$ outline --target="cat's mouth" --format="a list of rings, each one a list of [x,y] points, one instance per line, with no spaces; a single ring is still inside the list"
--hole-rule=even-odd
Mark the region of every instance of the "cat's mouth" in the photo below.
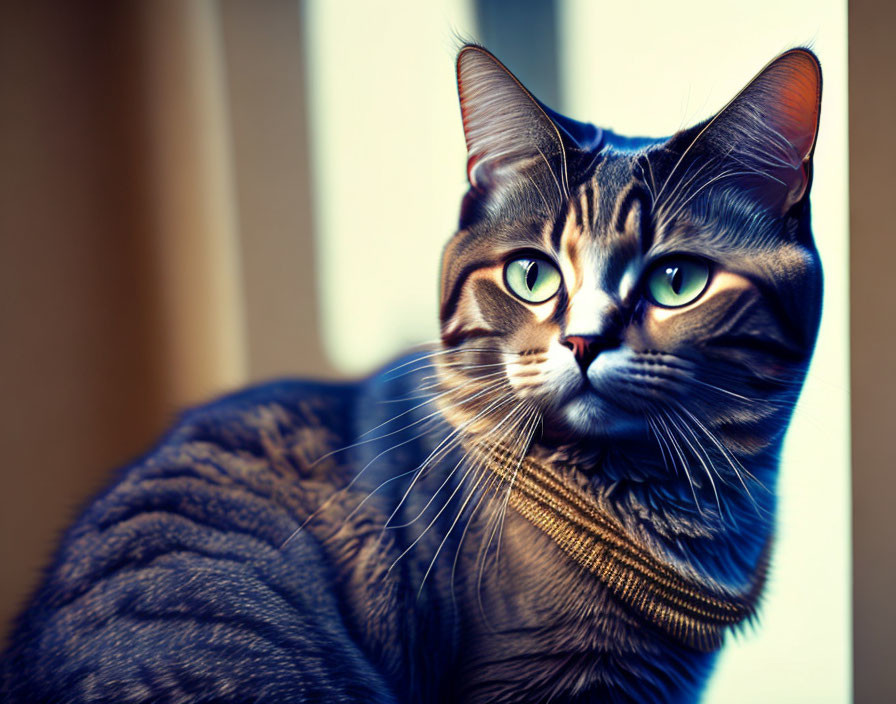
[[[553,386],[551,407],[545,410],[546,437],[568,438],[573,441],[592,439],[603,444],[642,439],[650,435],[650,416],[668,403],[679,403],[686,395],[686,382],[693,373],[693,365],[681,357],[654,351],[635,352],[625,347],[600,353],[585,370],[576,365],[574,373],[571,364],[558,378],[563,380]]]
[[[641,437],[647,432],[647,425],[643,415],[625,407],[602,394],[583,376],[579,388],[568,396],[555,408],[544,412],[545,438],[552,441],[577,440],[588,438],[597,441],[629,440]]]

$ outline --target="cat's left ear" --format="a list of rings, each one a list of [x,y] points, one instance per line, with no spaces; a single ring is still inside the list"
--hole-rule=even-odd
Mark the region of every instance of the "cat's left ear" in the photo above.
[[[783,54],[770,63],[721,111],[701,131],[693,144],[709,147],[713,155],[727,157],[728,168],[741,171],[741,177],[777,215],[784,215],[806,196],[811,180],[812,159],[818,131],[822,82],[820,65],[816,56],[807,49],[794,49]]]

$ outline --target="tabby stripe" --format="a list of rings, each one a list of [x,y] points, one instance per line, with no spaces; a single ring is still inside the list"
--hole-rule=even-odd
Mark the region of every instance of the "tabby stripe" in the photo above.
[[[592,196],[591,194],[593,187],[592,183],[586,183],[583,187],[581,192],[579,201],[580,205],[580,218],[583,228],[587,227],[589,230],[593,228],[593,222],[591,219],[591,210],[589,206]]]
[[[456,278],[454,283],[440,311],[440,316],[443,323],[451,318],[456,311],[462,292],[464,286],[468,278],[479,269],[495,265],[497,263],[493,260],[478,260],[464,266]]]
[[[616,231],[621,233],[625,232],[626,222],[632,210],[637,204],[640,208],[639,227],[639,235],[642,253],[646,253],[652,245],[654,235],[650,214],[650,199],[648,194],[639,184],[633,184],[625,193],[618,205],[615,226]]]
[[[442,335],[442,339],[444,344],[449,347],[455,347],[466,341],[483,338],[499,336],[500,333],[496,331],[478,327],[476,328],[462,328]]]
[[[550,241],[552,247],[555,252],[559,252],[563,235],[566,229],[566,225],[568,221],[569,211],[560,212],[555,220],[552,228]],[[575,210],[577,203],[574,198],[571,202]],[[576,211],[577,217],[581,215],[580,211]]]
[[[597,172],[595,172],[595,178],[593,178],[589,184],[591,190],[590,209],[590,217],[589,228],[593,231],[597,223],[598,214],[601,212],[600,207],[600,187],[595,179],[596,179]]]

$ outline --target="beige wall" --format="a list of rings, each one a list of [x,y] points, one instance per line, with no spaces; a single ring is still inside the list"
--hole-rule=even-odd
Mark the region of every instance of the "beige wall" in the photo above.
[[[320,319],[317,301],[316,254],[312,239],[314,222],[311,195],[306,100],[305,54],[299,2],[292,0],[254,2],[223,0],[220,4],[221,43],[224,51],[235,176],[237,211],[246,324],[247,372],[251,381],[289,374],[335,375],[319,340]]]

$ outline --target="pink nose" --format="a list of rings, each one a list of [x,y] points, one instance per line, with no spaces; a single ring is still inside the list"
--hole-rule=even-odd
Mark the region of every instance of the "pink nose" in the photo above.
[[[561,343],[573,351],[575,357],[581,369],[586,372],[591,363],[601,351],[617,346],[620,342],[616,339],[600,335],[571,335],[564,338]]]

